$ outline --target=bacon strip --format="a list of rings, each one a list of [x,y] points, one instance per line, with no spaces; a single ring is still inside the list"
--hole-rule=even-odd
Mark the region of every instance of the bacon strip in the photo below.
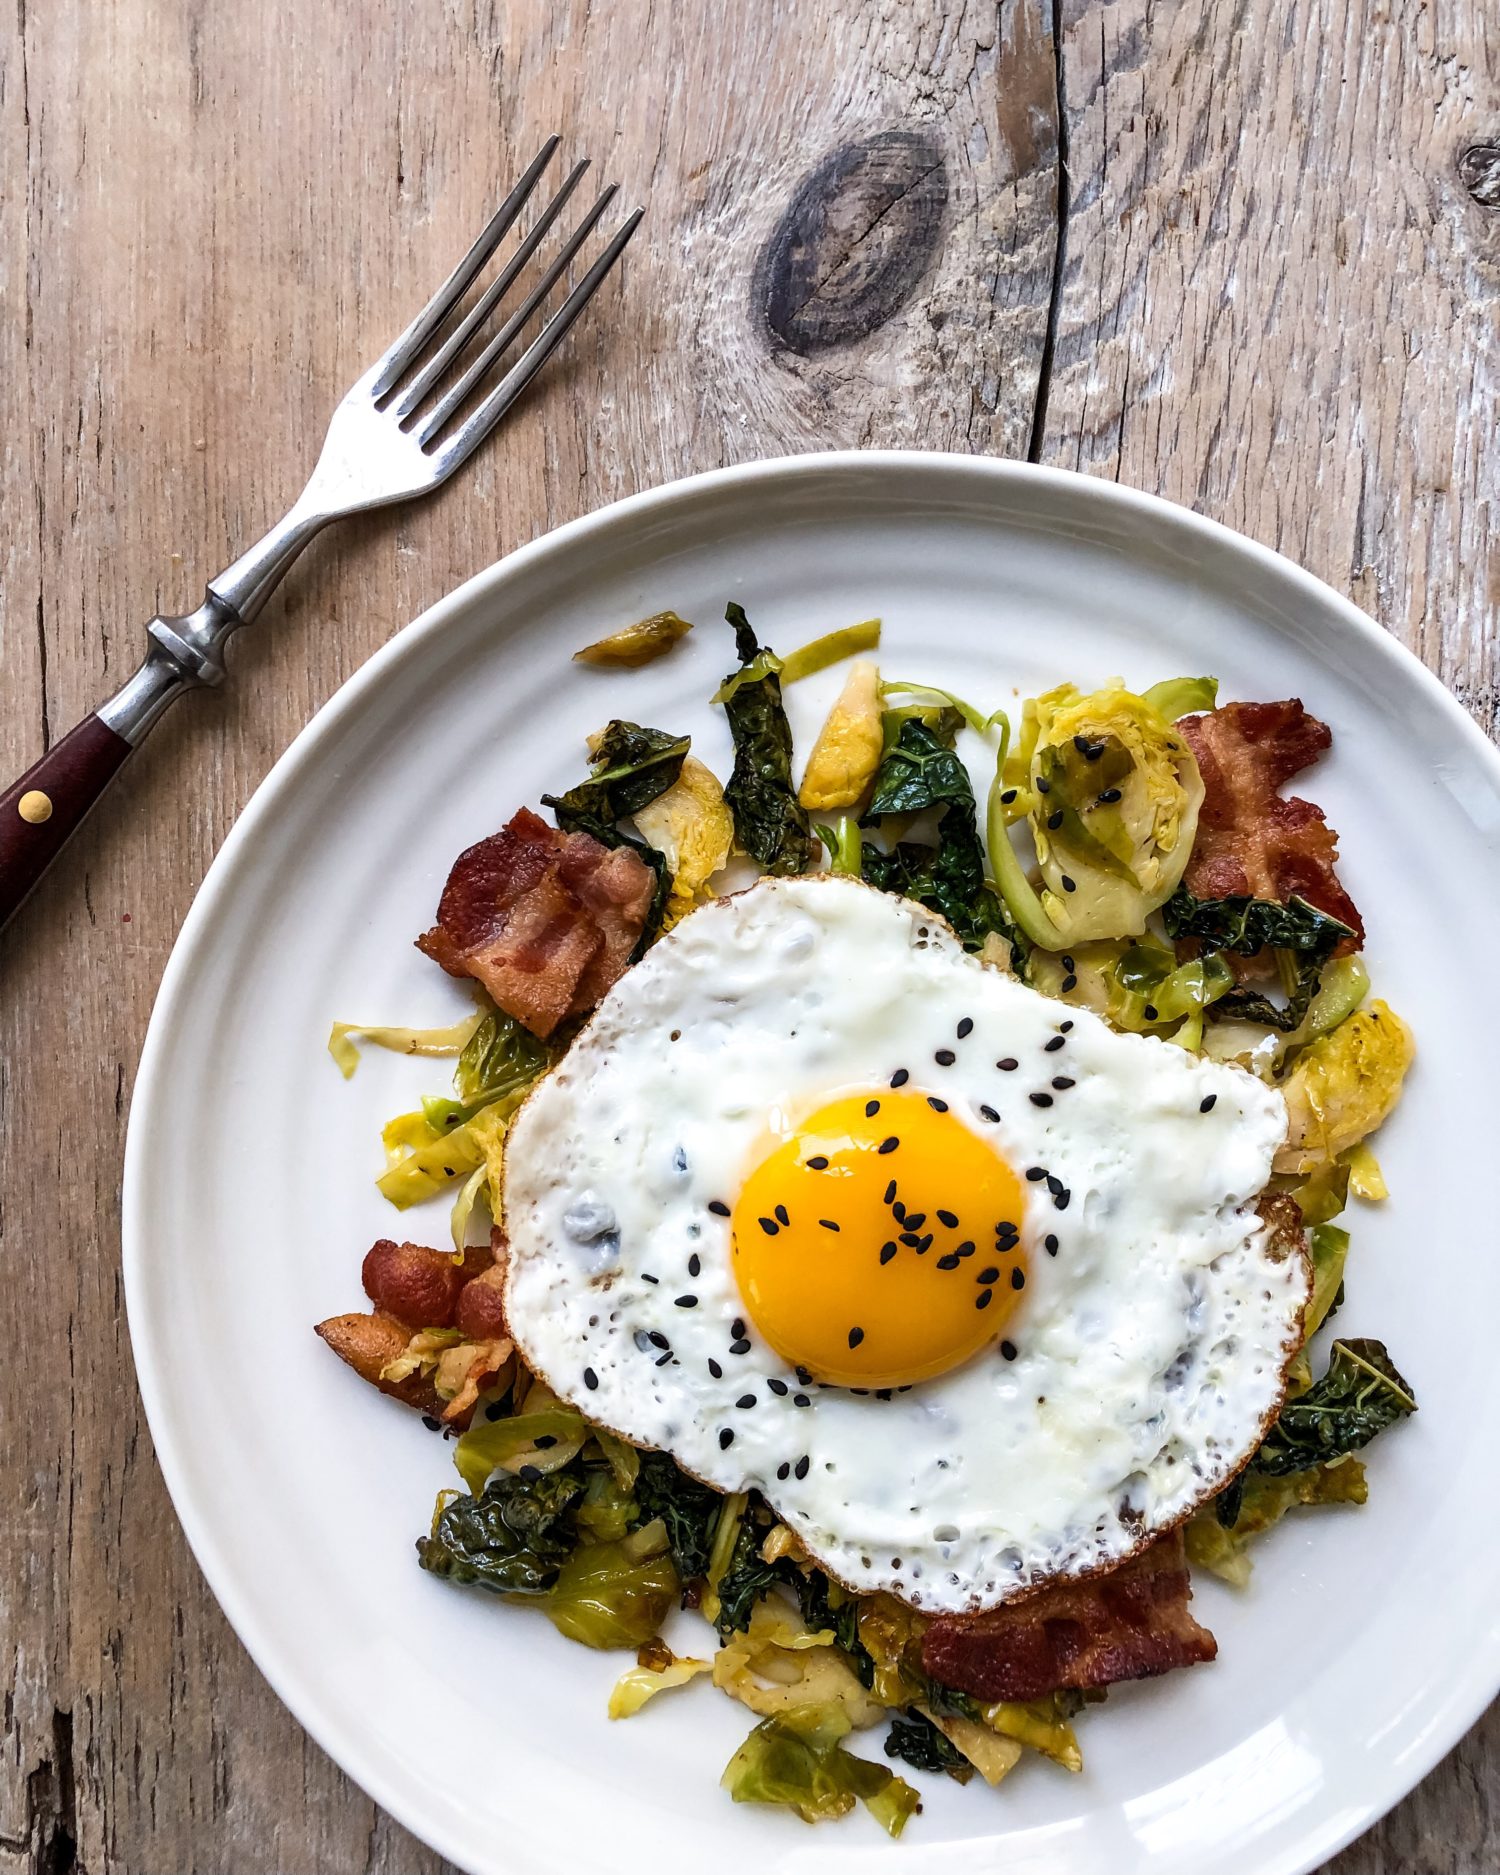
[[[1029,1701],[1063,1688],[1087,1690],[1216,1658],[1217,1641],[1187,1610],[1191,1591],[1181,1534],[1175,1531],[1153,1543],[1107,1575],[1049,1589],[1024,1602],[975,1616],[943,1616],[933,1621],[922,1639],[922,1667],[936,1682],[987,1701]]]
[[[500,1006],[538,1036],[547,1036],[566,1016],[590,1010],[621,975],[643,929],[656,883],[650,869],[630,847],[609,848],[585,834],[561,834],[523,807],[502,830],[464,851],[454,864],[440,900],[436,925],[416,940],[419,947],[452,975],[474,977]]]
[[[1184,878],[1189,891],[1202,900],[1245,895],[1286,903],[1295,895],[1351,927],[1355,937],[1344,941],[1335,956],[1357,949],[1365,934],[1360,914],[1336,877],[1337,838],[1318,807],[1300,798],[1282,798],[1279,788],[1332,746],[1328,726],[1307,713],[1299,699],[1267,703],[1233,702],[1208,714],[1185,717],[1178,725],[1197,759],[1205,790],[1194,849]]]

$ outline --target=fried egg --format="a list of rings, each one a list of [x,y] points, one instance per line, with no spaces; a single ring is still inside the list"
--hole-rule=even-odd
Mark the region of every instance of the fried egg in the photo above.
[[[1121,1033],[978,962],[928,910],[849,880],[823,877],[762,882],[690,915],[626,974],[515,1119],[505,1154],[509,1326],[527,1362],[595,1422],[662,1451],[721,1491],[759,1490],[821,1566],[852,1590],[885,1590],[928,1612],[978,1611],[1055,1580],[1110,1568],[1218,1490],[1241,1466],[1279,1406],[1310,1286],[1306,1257],[1283,1253],[1253,1210],[1287,1126],[1282,1096],[1238,1068],[1197,1058],[1157,1038]]]

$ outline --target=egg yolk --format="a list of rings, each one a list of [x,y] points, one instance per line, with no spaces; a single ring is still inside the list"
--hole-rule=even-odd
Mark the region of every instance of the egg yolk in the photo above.
[[[731,1213],[732,1255],[737,1284],[757,1329],[787,1362],[830,1384],[869,1387],[897,1386],[928,1379],[962,1363],[999,1337],[1025,1288],[1028,1271],[1019,1242],[1025,1203],[1022,1183],[1004,1159],[933,1094],[885,1090],[840,1098],[815,1112],[765,1157],[747,1177]]]

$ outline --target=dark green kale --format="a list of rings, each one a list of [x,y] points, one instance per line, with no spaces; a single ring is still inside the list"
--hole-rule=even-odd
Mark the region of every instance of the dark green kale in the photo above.
[[[1392,1364],[1383,1343],[1372,1339],[1335,1340],[1327,1372],[1303,1393],[1288,1401],[1249,1464],[1251,1470],[1273,1476],[1282,1476],[1356,1452],[1393,1423],[1416,1410],[1412,1389]]]
[[[958,1749],[924,1714],[914,1711],[906,1716],[893,1718],[883,1746],[887,1757],[904,1761],[916,1769],[946,1773],[961,1783],[968,1783],[974,1768]]]
[[[641,1524],[659,1517],[665,1523],[670,1548],[679,1577],[685,1582],[702,1577],[707,1568],[716,1523],[723,1500],[719,1493],[683,1472],[667,1454],[643,1451],[634,1493]]]
[[[1240,1472],[1214,1498],[1215,1521],[1224,1529],[1232,1529],[1237,1521],[1242,1507],[1244,1494],[1244,1476]]]
[[[874,1659],[859,1639],[857,1598],[833,1587],[828,1577],[820,1570],[797,1571],[794,1585],[804,1622],[814,1632],[832,1630],[837,1646],[846,1656],[861,1682],[867,1687],[873,1687],[876,1669]],[[841,1596],[836,1605],[832,1598],[836,1593]]]
[[[792,738],[782,699],[778,661],[773,653],[760,647],[742,607],[732,602],[726,607],[726,619],[734,628],[741,669],[725,680],[716,698],[724,704],[734,744],[735,762],[725,792],[740,847],[769,873],[781,875],[801,875],[812,861],[814,842],[807,814],[798,801],[792,781]]]
[[[936,846],[904,841],[885,853],[868,840],[862,844],[861,874],[868,883],[927,905],[947,920],[968,950],[979,950],[989,932],[999,932],[1009,943],[1017,969],[1024,962],[1025,946],[1000,897],[985,881],[985,853],[977,827],[976,808],[968,772],[960,759],[918,715],[904,716],[896,741],[884,756],[878,770],[865,826],[888,814],[915,814],[941,807]]]
[[[576,1546],[577,1537],[567,1513],[584,1488],[583,1477],[573,1467],[527,1480],[502,1471],[494,1473],[480,1497],[456,1496],[439,1512],[432,1535],[419,1539],[416,1545],[421,1568],[456,1583],[477,1585],[498,1593],[544,1595],[557,1581],[562,1564]]]
[[[562,831],[588,834],[607,847],[629,846],[654,871],[656,883],[643,930],[630,961],[638,960],[658,932],[673,882],[663,854],[636,835],[625,832],[616,823],[652,802],[678,779],[691,739],[613,719],[603,731],[591,763],[590,778],[559,797],[543,795],[542,802],[553,810],[556,823]]]
[[[1247,957],[1267,947],[1285,953],[1294,964],[1294,984],[1285,1007],[1278,1007],[1263,995],[1244,989],[1231,990],[1211,1005],[1208,1012],[1213,1020],[1247,1020],[1290,1033],[1300,1025],[1316,993],[1324,966],[1340,943],[1354,935],[1351,928],[1295,895],[1287,904],[1240,895],[1200,901],[1181,884],[1161,908],[1167,935],[1174,940],[1196,938],[1205,956],[1224,951]]]
[[[766,1563],[759,1553],[774,1519],[756,1500],[742,1515],[729,1563],[717,1585],[720,1608],[716,1624],[722,1639],[748,1628],[754,1604],[777,1586],[796,1587],[801,1572],[786,1557]]]

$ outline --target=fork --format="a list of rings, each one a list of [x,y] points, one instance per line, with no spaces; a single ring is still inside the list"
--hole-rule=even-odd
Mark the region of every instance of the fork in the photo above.
[[[490,338],[483,338],[492,316],[523,276],[590,165],[584,158],[572,168],[485,288],[464,308],[466,295],[516,222],[560,143],[549,137],[467,253],[410,325],[350,389],[335,411],[312,477],[285,517],[223,572],[208,581],[203,603],[189,615],[151,619],[145,659],[121,689],[48,750],[0,799],[0,926],[13,914],[137,745],[180,693],[224,680],[224,646],[235,631],[255,618],[303,548],[330,522],[427,493],[452,476],[500,421],[565,336],[633,236],[644,211],[633,210],[574,284],[569,272],[618,192],[613,183],[602,191]],[[504,360],[565,274],[570,288],[514,362],[501,371]]]

